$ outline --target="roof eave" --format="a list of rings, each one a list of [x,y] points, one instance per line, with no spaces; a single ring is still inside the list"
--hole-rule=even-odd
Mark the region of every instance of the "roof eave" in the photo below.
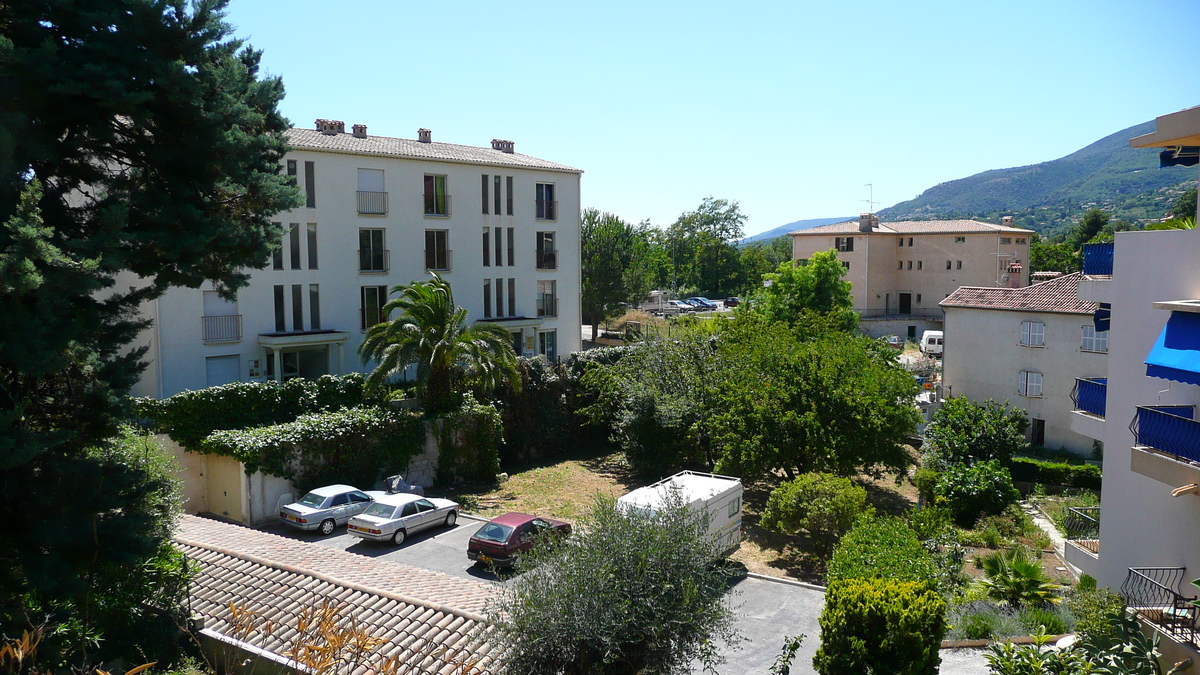
[[[1157,148],[1184,146],[1200,146],[1200,106],[1156,117],[1155,124],[1156,128],[1154,132],[1129,139],[1129,146],[1135,148]]]

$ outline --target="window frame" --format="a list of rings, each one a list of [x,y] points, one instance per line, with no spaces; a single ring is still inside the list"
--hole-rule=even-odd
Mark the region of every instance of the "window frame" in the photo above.
[[[1023,370],[1019,372],[1018,395],[1029,398],[1043,398],[1043,372]],[[1032,376],[1036,376],[1036,384],[1034,382]],[[1036,393],[1035,394],[1033,388],[1036,385]]]
[[[1042,348],[1045,347],[1045,323],[1031,320],[1026,320],[1021,322],[1021,346]]]
[[[360,286],[360,324],[363,331],[367,330],[371,327],[387,320],[383,310],[384,305],[387,303],[387,291],[388,287],[384,285],[373,284]],[[377,304],[373,307],[369,307],[366,301],[369,289],[375,292]],[[372,322],[368,322],[368,309],[374,309],[376,321]]]
[[[452,267],[451,251],[449,247],[449,233],[448,229],[430,228],[425,228],[424,269],[428,271],[451,271]]]
[[[438,174],[424,173],[423,178],[423,187],[422,192],[424,204],[424,216],[429,217],[445,218],[451,216],[451,202],[448,190],[448,179],[446,174]],[[433,192],[429,192],[431,185]]]
[[[1108,331],[1096,331],[1094,325],[1086,324],[1081,327],[1081,333],[1080,350],[1089,353],[1108,353]],[[1089,329],[1093,335],[1088,335]],[[1090,341],[1091,347],[1088,346]],[[1102,344],[1102,348],[1098,347]]]
[[[537,182],[535,185],[535,220],[549,220],[553,221],[557,220],[556,196],[556,190],[555,183],[549,182]]]

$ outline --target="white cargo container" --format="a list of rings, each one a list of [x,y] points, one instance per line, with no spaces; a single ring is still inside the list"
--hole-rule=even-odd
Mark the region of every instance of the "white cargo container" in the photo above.
[[[643,509],[653,513],[664,504],[670,491],[677,491],[683,502],[696,512],[707,512],[709,522],[709,532],[719,542],[721,552],[729,552],[740,544],[742,536],[742,501],[743,487],[739,478],[691,471],[683,471],[654,484],[636,489],[617,499],[619,507]]]

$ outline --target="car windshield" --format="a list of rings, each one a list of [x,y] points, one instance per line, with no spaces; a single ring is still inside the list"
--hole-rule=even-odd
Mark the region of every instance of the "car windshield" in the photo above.
[[[374,503],[364,513],[364,515],[382,518],[388,518],[392,517],[395,507],[391,505],[379,503]]]
[[[298,504],[311,508],[319,508],[325,500],[325,497],[310,492],[298,501]]]
[[[497,524],[495,523],[486,523],[475,535],[475,537],[484,540],[502,543],[507,541],[513,530],[511,526]]]

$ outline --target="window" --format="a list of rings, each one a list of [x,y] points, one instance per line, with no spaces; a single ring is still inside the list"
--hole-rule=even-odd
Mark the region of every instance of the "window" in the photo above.
[[[415,502],[409,502],[403,506],[401,513],[401,518],[408,517],[416,515],[418,511],[417,506]]]
[[[275,328],[276,333],[286,332],[286,318],[285,295],[285,289],[283,285],[275,285],[273,289]]]
[[[301,245],[299,223],[291,223],[289,232],[290,250],[290,268],[294,270],[301,270]]]
[[[1082,328],[1081,349],[1084,351],[1095,352],[1107,352],[1108,331],[1096,331],[1094,325],[1084,325]]]
[[[359,255],[359,272],[386,272],[388,268],[388,252],[384,246],[384,228],[365,228],[360,230]]]
[[[923,261],[917,261],[917,270],[922,270],[923,268]]]
[[[922,299],[922,295],[920,294],[916,294],[916,303],[919,304],[920,304]]]
[[[307,223],[307,245],[308,269],[313,270],[318,269],[318,254],[317,231],[317,223]]]
[[[913,244],[914,241],[912,237],[909,237],[908,240],[908,246],[911,247],[915,244]]]
[[[292,311],[293,331],[300,331],[304,330],[303,312],[303,286],[300,284],[293,284],[291,289],[292,301]]]
[[[489,174],[482,174],[481,179],[482,215],[489,215]]]
[[[898,261],[898,270],[903,270],[904,266],[904,261]]]
[[[502,317],[504,313],[504,290],[503,279],[497,278],[495,281],[495,294],[496,298],[495,311],[497,318]]]
[[[442,175],[433,175],[425,174],[424,179],[424,214],[431,216],[450,216],[450,199],[446,191],[446,177]]]
[[[241,320],[236,299],[230,300],[221,297],[217,291],[203,291],[203,304],[202,335],[204,342],[219,342],[240,340],[242,336],[241,331]]]
[[[503,243],[502,239],[503,235],[503,229],[497,226],[494,230],[494,251],[495,265],[498,267],[503,265],[502,259]]]
[[[544,183],[537,183],[535,192],[536,196],[536,218],[542,220],[556,220],[557,203],[554,196],[554,184]]]
[[[552,330],[551,331],[539,332],[539,354],[543,355],[548,361],[553,362],[557,361],[556,352],[556,331]]]
[[[292,186],[297,184],[297,160],[287,160],[286,165],[286,172],[288,177],[288,181]]]
[[[310,328],[313,330],[321,330],[320,315],[319,290],[319,284],[309,284],[309,291],[310,319]]]
[[[384,215],[388,213],[387,193],[384,186],[384,171],[377,169],[368,169],[358,168],[357,173],[357,180],[358,184],[356,196],[358,214],[373,215]]]
[[[485,279],[483,285],[483,314],[484,318],[492,318],[491,279]]]
[[[1026,244],[1026,238],[1016,238],[1015,241],[1016,244],[1021,245]]]
[[[1024,321],[1021,325],[1021,344],[1025,346],[1044,346],[1044,322]]]
[[[1001,237],[1000,240],[1000,244],[1003,245],[1011,245],[1012,241],[1011,237]]]
[[[511,317],[516,316],[516,305],[515,301],[516,293],[516,278],[508,278],[508,315]]]
[[[946,270],[951,270],[952,268],[952,261],[948,260],[946,262]]]
[[[425,270],[451,270],[451,252],[448,248],[448,230],[425,230]]]
[[[851,265],[850,261],[842,261],[842,265],[844,269],[849,270]]]
[[[506,186],[507,190],[506,197],[506,213],[510,216],[514,214],[514,200],[513,187],[514,179],[511,175],[506,178]]]
[[[548,316],[552,317],[557,316],[556,282],[553,280],[539,280],[537,283],[537,316]]]
[[[485,227],[483,228],[482,239],[483,265],[486,267],[490,266],[490,228]]]
[[[494,178],[494,192],[493,196],[494,200],[494,212],[497,216],[501,214],[501,202],[502,198],[501,189],[501,176],[497,175]]]
[[[960,271],[963,267],[963,263],[961,260],[957,260],[959,261],[956,261],[956,269]]]
[[[315,208],[315,162],[311,161],[305,161],[305,181],[306,203],[306,208]]]
[[[854,237],[835,237],[835,249],[840,252],[853,252]]]
[[[955,236],[954,241],[956,243],[965,243],[966,239],[965,236]]]
[[[515,228],[509,227],[507,230],[507,246],[508,266],[515,266],[515,251],[514,236]]]
[[[912,270],[913,265],[912,262],[914,262],[910,260],[908,261],[907,262],[907,268],[908,270]]]
[[[899,237],[898,242],[898,246],[903,248],[904,244],[904,237]]]
[[[387,286],[363,286],[360,293],[361,309],[361,327],[365,330],[379,323],[383,322],[386,318],[382,310],[387,298]]]
[[[283,225],[279,222],[273,222],[271,226],[275,227],[280,234],[280,246],[275,249],[272,253],[273,269],[278,270],[284,270],[282,241]]]
[[[740,501],[740,497],[736,497],[730,501],[728,508],[727,515],[728,518],[732,518],[736,516],[740,510],[741,505]]]
[[[557,265],[555,243],[555,232],[536,232],[536,269],[556,269]]]
[[[1042,375],[1040,372],[1026,371],[1020,371],[1019,376],[1019,387],[1018,391],[1019,395],[1029,397],[1042,397]]]

